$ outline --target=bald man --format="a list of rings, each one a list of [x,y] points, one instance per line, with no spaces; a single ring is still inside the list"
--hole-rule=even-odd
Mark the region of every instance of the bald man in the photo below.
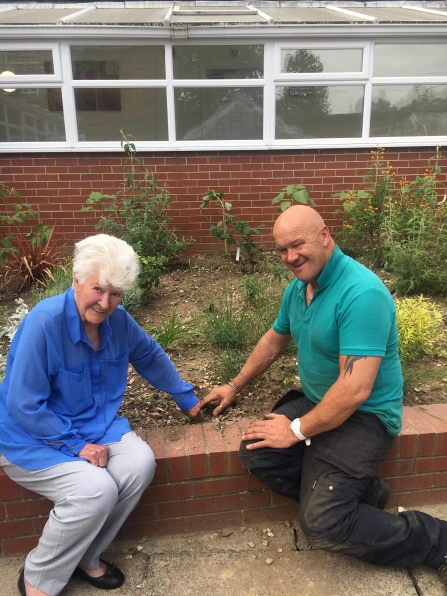
[[[283,263],[296,277],[285,290],[278,316],[271,329],[261,338],[238,375],[227,384],[214,389],[201,403],[202,408],[213,402],[219,402],[212,414],[217,415],[230,405],[239,391],[268,368],[281,354],[293,337],[298,349],[298,372],[303,388],[289,391],[275,405],[272,412],[250,426],[244,433],[239,455],[242,465],[273,490],[300,502],[300,524],[312,547],[345,553],[371,563],[398,566],[410,566],[425,563],[439,570],[447,578],[447,523],[417,511],[404,512],[396,516],[383,510],[390,493],[388,485],[374,475],[376,468],[386,455],[401,428],[403,379],[398,355],[398,339],[394,302],[388,290],[374,273],[341,252],[319,214],[312,208],[301,205],[291,207],[279,216],[273,228],[273,235]]]

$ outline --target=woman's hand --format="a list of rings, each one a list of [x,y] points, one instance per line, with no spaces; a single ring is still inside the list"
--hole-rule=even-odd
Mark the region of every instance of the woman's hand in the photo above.
[[[191,418],[194,422],[198,422],[202,420],[203,416],[200,408],[200,404],[198,402],[194,407],[189,410],[185,412],[185,415],[191,417]]]
[[[108,445],[103,445],[91,444],[87,443],[84,447],[78,454],[78,456],[85,459],[90,463],[95,466],[100,467],[106,467],[108,458]]]

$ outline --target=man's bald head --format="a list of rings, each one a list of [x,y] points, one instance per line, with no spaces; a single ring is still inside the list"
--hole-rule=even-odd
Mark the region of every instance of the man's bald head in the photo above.
[[[324,221],[318,212],[314,209],[306,205],[295,205],[290,207],[279,216],[276,221],[273,228],[273,235],[281,234],[281,231],[290,228],[296,228],[317,229],[324,225]]]
[[[308,206],[302,205],[295,205],[290,207],[279,216],[274,225],[273,234],[283,262],[294,274],[300,280],[311,284],[314,288],[319,286],[317,281],[336,245],[330,235],[329,231],[322,218],[316,210]]]

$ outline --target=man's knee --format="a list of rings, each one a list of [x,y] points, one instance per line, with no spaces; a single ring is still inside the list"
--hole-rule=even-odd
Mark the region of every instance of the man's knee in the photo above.
[[[310,496],[303,505],[300,505],[299,520],[301,528],[311,544],[317,548],[327,548],[343,541],[347,523],[351,514],[356,510],[362,491],[362,487],[350,482],[344,482],[334,478],[320,476],[312,487]]]

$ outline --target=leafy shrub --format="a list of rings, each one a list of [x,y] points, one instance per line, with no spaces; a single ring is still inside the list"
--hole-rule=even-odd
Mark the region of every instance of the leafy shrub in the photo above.
[[[421,355],[432,355],[435,343],[440,340],[442,336],[439,325],[442,318],[441,314],[434,303],[429,302],[426,298],[421,295],[417,298],[405,298],[396,301],[396,317],[399,334],[399,353],[402,364],[406,364]]]
[[[306,187],[302,185],[294,185],[292,184],[282,189],[282,190],[277,196],[272,199],[272,204],[274,205],[279,203],[279,207],[278,212],[281,213],[291,206],[297,204],[302,204],[306,205],[308,204],[315,205],[314,200],[309,197],[309,193]]]
[[[136,146],[121,132],[123,138],[121,145],[127,157],[123,163],[124,177],[122,189],[112,195],[92,192],[86,202],[87,206],[83,210],[99,209],[100,218],[96,228],[123,239],[130,244],[141,258],[142,270],[139,280],[143,295],[143,300],[148,300],[152,286],[158,284],[160,275],[169,259],[175,256],[189,244],[185,241],[180,241],[169,223],[172,218],[167,217],[172,198],[166,187],[159,187],[153,173],[143,166],[142,161],[136,157]]]
[[[438,148],[435,156],[429,160],[429,165],[422,176],[417,176],[410,181],[403,177],[398,184],[395,179],[394,168],[389,162],[384,163],[384,149],[372,152],[372,162],[365,177],[366,190],[354,190],[333,195],[341,200],[343,208],[335,213],[343,212],[343,229],[338,239],[342,248],[352,253],[366,255],[374,265],[383,267],[397,276],[396,289],[403,293],[441,293],[447,291],[447,212],[444,185],[438,181],[441,170],[439,163],[442,158]]]

